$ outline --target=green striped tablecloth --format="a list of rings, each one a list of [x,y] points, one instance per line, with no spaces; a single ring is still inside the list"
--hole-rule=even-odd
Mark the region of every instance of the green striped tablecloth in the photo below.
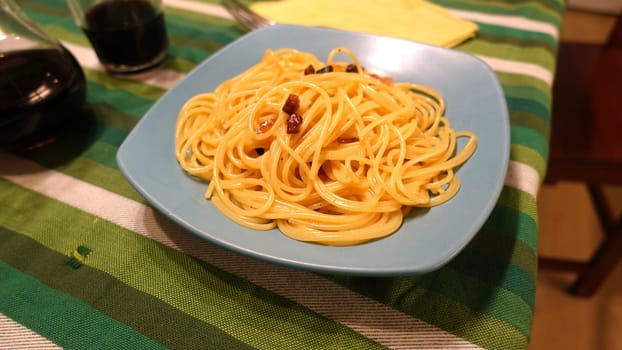
[[[18,0],[29,16],[47,32],[61,40],[78,58],[88,78],[88,103],[95,120],[72,140],[65,140],[28,154],[0,153],[0,348],[189,348],[235,349],[240,348],[285,349],[465,348],[522,349],[529,343],[535,295],[537,228],[536,194],[546,169],[551,100],[551,87],[564,2],[556,0],[435,0],[459,16],[478,22],[479,36],[456,49],[478,55],[497,72],[507,98],[511,119],[511,159],[503,192],[491,216],[469,246],[444,268],[419,278],[368,278],[320,275],[257,261],[224,250],[180,229],[150,207],[124,180],[114,160],[118,147],[153,102],[197,64],[245,32],[215,2],[207,0],[166,0],[166,21],[170,35],[172,59],[153,77],[124,81],[103,73],[83,33],[75,26],[63,0]],[[66,262],[83,261],[79,269]]]

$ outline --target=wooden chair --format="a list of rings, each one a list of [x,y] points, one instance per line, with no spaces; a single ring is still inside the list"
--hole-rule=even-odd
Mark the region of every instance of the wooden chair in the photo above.
[[[622,15],[618,17],[608,41],[603,45],[596,45],[562,42],[559,49],[557,69],[553,90],[551,142],[547,175],[545,182],[570,181],[586,183],[605,235],[604,239],[590,260],[585,262],[539,257],[539,268],[562,270],[576,272],[579,276],[570,290],[573,295],[588,297],[594,294],[622,258],[622,214],[612,212],[602,193],[602,185],[622,185]]]

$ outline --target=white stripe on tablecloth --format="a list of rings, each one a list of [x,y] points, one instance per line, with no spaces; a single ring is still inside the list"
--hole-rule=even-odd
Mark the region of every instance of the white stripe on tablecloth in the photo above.
[[[556,26],[546,22],[535,20],[520,16],[496,15],[457,9],[448,8],[449,11],[460,18],[477,22],[526,31],[537,32],[546,34],[557,40],[559,36],[559,31]]]
[[[205,261],[221,269],[245,278],[255,284],[303,305],[320,314],[342,324],[379,343],[395,349],[479,349],[479,347],[450,333],[348,289],[313,273],[293,269],[256,260],[225,250],[207,242],[167,220],[149,207],[114,193],[56,171],[44,168],[32,162],[0,151],[0,176],[17,184],[101,218]]]
[[[503,59],[482,55],[476,55],[489,65],[494,71],[508,73],[520,74],[530,76],[536,78],[545,82],[548,86],[552,86],[553,74],[547,69],[541,66],[535,64],[517,61]]]
[[[10,349],[14,350],[23,349],[60,349],[62,348],[49,340],[18,323],[12,319],[1,313],[0,314],[0,349]]]
[[[507,186],[521,190],[528,193],[536,199],[540,186],[540,175],[536,169],[526,164],[514,161],[510,161],[509,164],[506,177],[504,183]]]
[[[225,18],[234,19],[226,10],[223,6],[206,3],[199,2],[187,0],[164,0],[163,2],[165,6],[173,7],[191,12],[196,12]]]

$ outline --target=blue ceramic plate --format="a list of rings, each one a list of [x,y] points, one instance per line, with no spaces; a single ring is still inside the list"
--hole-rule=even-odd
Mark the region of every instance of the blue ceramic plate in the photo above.
[[[275,263],[322,272],[374,276],[417,275],[437,269],[454,257],[475,235],[491,212],[502,188],[509,157],[509,121],[504,96],[494,73],[485,63],[473,56],[452,50],[391,38],[320,28],[277,25],[249,33],[213,55],[190,72],[184,79],[157,101],[124,141],[117,155],[118,165],[128,181],[157,209],[194,234],[236,252]],[[195,94],[212,90],[225,80],[238,74],[260,60],[265,50],[288,47],[314,53],[323,61],[331,49],[342,45],[353,50],[364,66],[393,77],[394,81],[408,81],[428,85],[436,89],[445,97],[447,105],[446,114],[455,129],[474,130],[480,141],[474,156],[456,172],[462,181],[462,188],[455,198],[444,204],[409,216],[398,231],[389,237],[369,243],[346,247],[333,247],[295,241],[276,230],[256,231],[242,227],[226,218],[204,196],[206,184],[192,179],[180,168],[174,155],[174,133],[178,109]]]

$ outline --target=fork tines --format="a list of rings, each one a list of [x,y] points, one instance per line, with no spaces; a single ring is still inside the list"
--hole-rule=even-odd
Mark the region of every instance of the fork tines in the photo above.
[[[221,3],[230,14],[241,24],[247,28],[252,30],[267,26],[274,24],[275,23],[265,18],[254,12],[249,8],[245,4],[238,0],[222,0]]]

